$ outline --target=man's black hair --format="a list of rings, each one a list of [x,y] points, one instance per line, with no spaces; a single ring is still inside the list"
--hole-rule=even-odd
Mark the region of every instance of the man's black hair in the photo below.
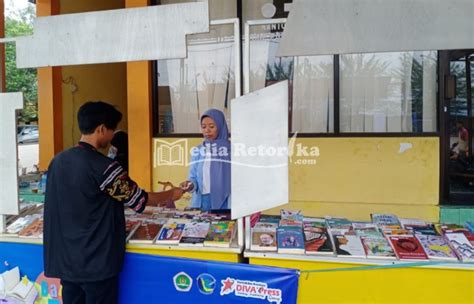
[[[79,128],[82,134],[86,135],[94,133],[95,129],[103,123],[107,129],[115,130],[118,124],[122,118],[122,114],[113,106],[109,104],[102,101],[89,101],[82,105],[79,110],[77,116],[78,120]]]

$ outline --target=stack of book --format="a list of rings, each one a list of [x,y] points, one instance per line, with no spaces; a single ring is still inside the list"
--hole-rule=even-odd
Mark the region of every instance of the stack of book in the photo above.
[[[416,260],[437,260],[474,262],[474,223],[469,222],[464,226],[449,224],[435,224],[416,219],[399,218],[393,214],[371,214],[372,222],[352,221],[348,219],[331,217],[321,218],[303,217],[302,213],[282,210],[279,216],[262,215],[259,220],[251,230],[252,234],[251,251],[270,251],[289,254],[328,255],[343,257],[385,259],[395,259],[411,261]]]

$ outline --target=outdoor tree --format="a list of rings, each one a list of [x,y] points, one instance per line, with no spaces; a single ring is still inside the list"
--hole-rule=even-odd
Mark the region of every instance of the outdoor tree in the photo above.
[[[5,49],[6,86],[6,92],[23,92],[24,98],[24,108],[20,113],[19,120],[24,123],[35,121],[37,121],[37,102],[38,98],[37,93],[37,74],[36,69],[16,69],[16,52],[14,43],[7,43]],[[35,17],[34,6],[29,6],[24,9],[12,12],[6,16],[5,23],[5,37],[13,37],[29,35],[33,35],[33,26],[32,24]]]

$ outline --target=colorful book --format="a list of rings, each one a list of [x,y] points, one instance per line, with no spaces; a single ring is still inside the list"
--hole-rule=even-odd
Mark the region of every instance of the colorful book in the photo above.
[[[364,248],[361,241],[360,237],[354,234],[347,234],[343,235],[332,235],[333,240],[336,253],[338,257],[346,257],[365,258],[366,256]]]
[[[203,222],[196,222],[194,221],[186,224],[181,237],[179,244],[181,246],[203,246],[210,227],[210,223],[202,221]]]
[[[458,233],[469,232],[469,230],[463,226],[456,224],[436,224],[435,227],[436,231],[441,235],[443,235],[446,233]]]
[[[370,236],[366,237],[361,237],[361,239],[367,258],[396,259],[396,256],[392,248],[386,238],[382,237],[373,237]]]
[[[129,240],[129,243],[153,243],[160,230],[163,226],[160,224],[152,223],[144,221],[138,226],[133,234]]]
[[[474,221],[469,221],[465,222],[465,227],[472,233],[474,233]]]
[[[175,245],[179,244],[180,238],[181,240],[182,233],[185,227],[185,223],[179,223],[175,221],[171,220],[168,223],[164,224],[158,235],[156,239],[156,243],[158,244],[169,245]]]
[[[379,230],[375,224],[370,222],[353,222],[352,224],[352,228],[356,234],[360,237],[383,237],[382,233]]]
[[[303,222],[303,215],[301,211],[301,210],[296,211],[292,211],[283,209],[280,212],[281,220],[286,220]]]
[[[463,233],[446,233],[445,236],[448,239],[449,243],[454,250],[459,259],[464,262],[474,262],[474,247],[466,237]]]
[[[37,219],[42,217],[38,214],[34,214],[32,215],[27,215],[23,217],[21,217],[16,220],[7,227],[6,232],[9,234],[17,234]]]
[[[252,229],[252,237],[251,250],[256,251],[277,251],[277,232],[278,224],[274,223],[266,223],[258,222]]]
[[[407,230],[412,234],[419,235],[426,235],[437,236],[439,235],[436,230],[433,224],[427,224],[423,226],[413,225],[406,225],[405,228]]]
[[[387,237],[398,259],[403,260],[424,260],[429,259],[425,252],[422,246],[418,240],[415,236],[407,235],[397,235],[395,236],[391,235]]]
[[[141,223],[141,221],[127,218],[126,220],[125,227],[126,242],[128,242],[132,236],[135,231]]]
[[[259,222],[268,223],[274,223],[278,224],[279,223],[281,219],[280,216],[276,215],[266,215],[262,214],[261,216],[260,214]]]
[[[304,236],[302,228],[294,226],[280,226],[277,230],[278,253],[289,254],[305,254],[305,245]]]
[[[349,220],[345,218],[336,218],[328,217],[330,218],[326,218],[326,223],[329,229],[341,229],[348,230],[352,229],[352,222]]]
[[[19,237],[22,238],[42,238],[43,236],[43,220],[42,218],[38,218],[25,228],[19,232]]]
[[[299,221],[293,220],[282,219],[281,221],[280,219],[279,225],[280,227],[285,226],[290,226],[297,227],[301,229],[303,225],[303,221]]]
[[[333,249],[333,245],[330,238],[326,228],[318,227],[315,225],[306,225],[306,223],[303,231],[304,235],[305,253],[311,255],[333,255],[334,253]]]
[[[396,215],[390,214],[371,214],[372,222],[376,224],[379,228],[386,229],[399,229],[401,228],[401,224]]]
[[[235,221],[219,221],[217,222],[212,222],[210,226],[209,231],[204,242],[204,246],[208,246],[221,247],[229,248],[230,247],[236,231],[235,226]]]
[[[404,226],[426,226],[428,223],[424,221],[419,219],[407,218],[400,218],[398,219],[402,227],[403,228],[407,229],[408,228]]]
[[[424,250],[430,259],[441,260],[449,260],[456,261],[458,260],[456,255],[449,245],[448,241],[444,237],[435,235],[424,235],[418,234],[420,235],[415,235],[423,247]]]

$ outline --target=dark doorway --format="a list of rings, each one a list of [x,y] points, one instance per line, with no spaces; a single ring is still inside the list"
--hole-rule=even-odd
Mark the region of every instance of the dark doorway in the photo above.
[[[445,79],[440,91],[440,99],[445,100],[441,104],[441,124],[442,174],[441,178],[442,184],[442,203],[469,205],[474,205],[474,143],[473,139],[474,133],[474,107],[473,103],[474,73],[474,50],[456,50],[443,52],[440,56],[440,80]]]

